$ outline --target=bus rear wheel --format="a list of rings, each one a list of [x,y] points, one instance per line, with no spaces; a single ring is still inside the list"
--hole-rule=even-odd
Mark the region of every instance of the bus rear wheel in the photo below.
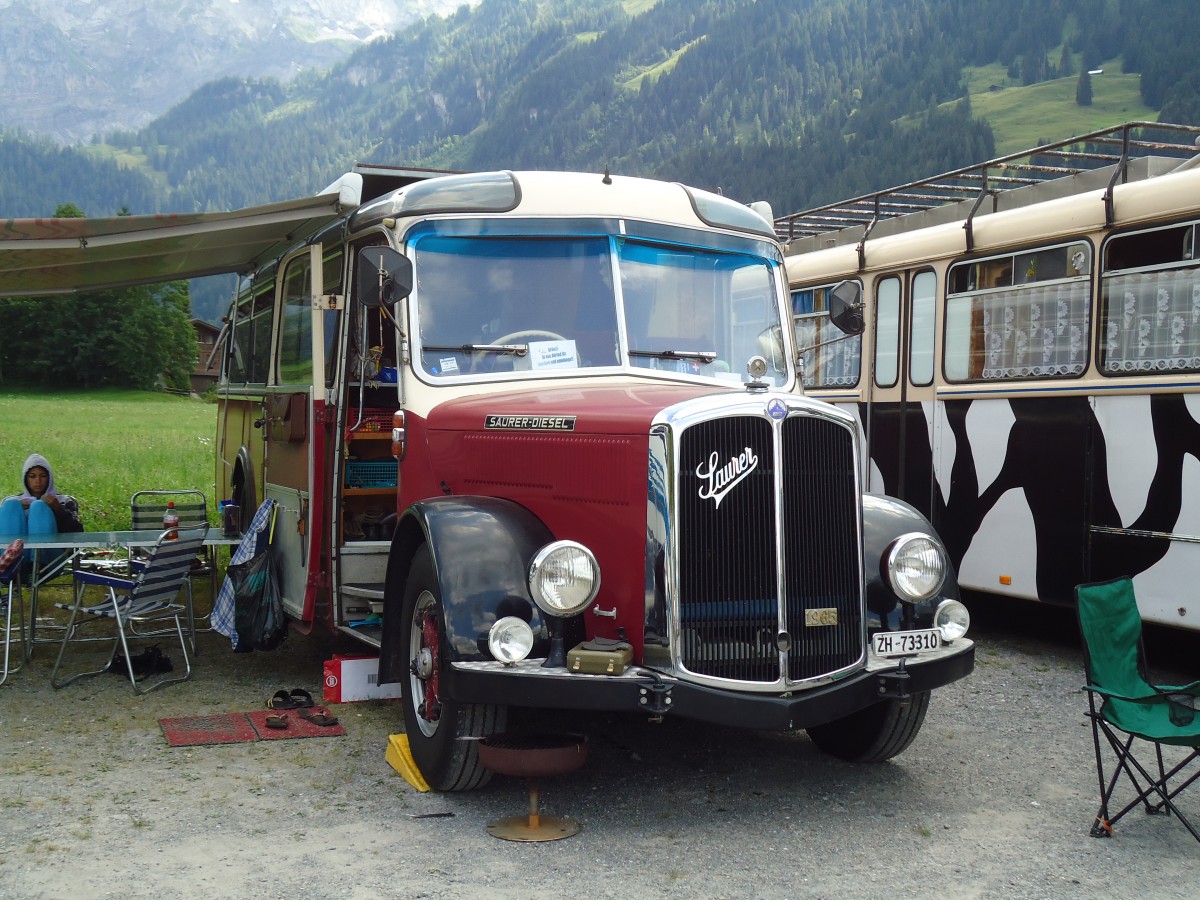
[[[892,699],[881,701],[843,718],[807,729],[808,734],[819,749],[828,754],[847,761],[861,763],[883,762],[903,752],[917,736],[923,723],[930,700],[930,692],[925,691],[903,700]]]
[[[431,788],[444,792],[466,791],[484,786],[492,775],[479,761],[477,739],[503,731],[507,720],[507,707],[490,704],[459,703],[445,693],[444,676],[449,667],[445,659],[444,610],[432,558],[427,546],[423,546],[414,559],[405,588],[402,608],[403,628],[402,646],[407,648],[409,672],[403,703],[406,731],[414,762]]]

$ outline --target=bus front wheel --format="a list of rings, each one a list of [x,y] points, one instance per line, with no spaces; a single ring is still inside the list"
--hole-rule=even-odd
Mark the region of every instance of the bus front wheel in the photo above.
[[[427,546],[422,546],[415,557],[406,583],[402,606],[403,628],[402,644],[407,650],[409,672],[403,702],[406,731],[413,759],[425,780],[434,790],[448,792],[472,790],[490,781],[491,774],[479,761],[477,739],[503,731],[507,720],[507,707],[491,704],[459,703],[446,694],[443,678],[448,667],[443,636],[444,610],[432,558]]]
[[[809,736],[821,751],[850,762],[868,763],[885,761],[903,752],[917,736],[923,723],[930,700],[930,692],[924,691],[904,700],[890,699],[878,702],[846,717],[807,729]]]

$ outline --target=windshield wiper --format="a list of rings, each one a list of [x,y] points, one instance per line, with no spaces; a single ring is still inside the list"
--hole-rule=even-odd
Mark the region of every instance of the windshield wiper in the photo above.
[[[713,363],[717,358],[717,352],[708,350],[700,351],[669,349],[659,351],[630,349],[627,354],[631,357],[641,357],[661,359],[683,359],[696,360],[706,363]]]
[[[477,352],[500,353],[509,353],[519,356],[525,356],[528,352],[528,344],[478,344],[442,345],[424,344],[422,349],[447,352],[460,352],[466,354]]]

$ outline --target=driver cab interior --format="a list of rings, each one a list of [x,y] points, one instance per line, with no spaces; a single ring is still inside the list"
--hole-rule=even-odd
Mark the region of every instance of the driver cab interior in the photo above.
[[[602,242],[587,240],[553,241],[427,237],[417,243],[414,256],[416,275],[414,295],[423,370],[432,375],[447,376],[553,367],[566,368],[617,364],[616,316],[606,248]]]

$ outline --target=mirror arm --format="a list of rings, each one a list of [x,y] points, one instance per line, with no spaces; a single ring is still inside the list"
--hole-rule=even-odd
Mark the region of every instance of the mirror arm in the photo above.
[[[798,366],[801,362],[801,358],[804,353],[820,348],[833,343],[855,337],[862,336],[858,334],[842,334],[842,335],[819,342],[808,346],[797,348],[796,355],[796,359]]]

